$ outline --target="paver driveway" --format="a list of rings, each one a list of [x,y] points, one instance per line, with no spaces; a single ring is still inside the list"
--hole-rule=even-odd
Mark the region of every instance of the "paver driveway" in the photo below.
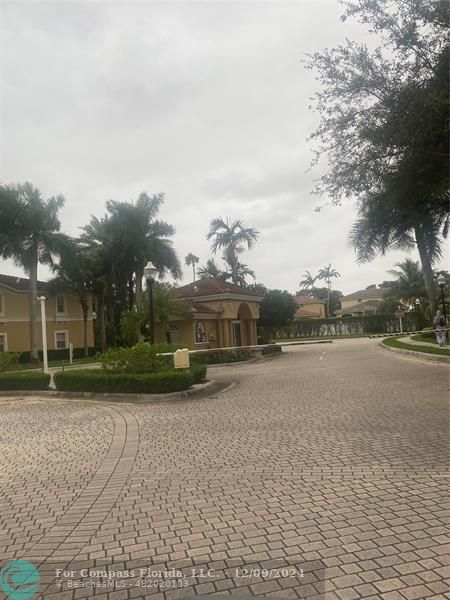
[[[332,344],[291,348],[281,357],[246,365],[210,368],[210,376],[237,385],[216,397],[149,405],[100,403],[29,398],[0,400],[0,566],[12,559],[28,559],[41,568],[41,595],[48,598],[80,598],[94,595],[114,600],[152,595],[155,600],[210,593],[319,598],[382,598],[386,600],[425,598],[450,598],[450,548],[448,534],[448,372],[446,367],[382,353],[368,340],[343,340]],[[67,571],[55,579],[55,568]],[[99,572],[86,575],[86,568]]]

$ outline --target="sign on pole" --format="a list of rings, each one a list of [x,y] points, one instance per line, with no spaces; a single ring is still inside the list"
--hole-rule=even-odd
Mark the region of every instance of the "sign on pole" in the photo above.
[[[402,318],[403,318],[405,314],[403,310],[399,308],[395,311],[395,316],[399,319],[400,333],[403,333],[402,322]]]

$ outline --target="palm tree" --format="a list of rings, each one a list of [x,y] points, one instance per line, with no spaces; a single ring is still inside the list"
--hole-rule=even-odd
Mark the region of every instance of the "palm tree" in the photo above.
[[[335,269],[333,269],[331,263],[319,271],[318,275],[318,279],[326,281],[327,285],[327,319],[330,315],[330,297],[331,283],[331,279],[334,278],[340,277],[340,275]]]
[[[314,286],[315,282],[319,279],[318,275],[314,276],[307,270],[304,274],[303,276],[303,280],[299,282],[300,289],[305,291],[310,292],[314,289]]]
[[[69,240],[62,250],[58,263],[53,266],[53,270],[57,276],[50,282],[54,288],[69,291],[77,295],[81,304],[83,315],[84,356],[88,357],[88,334],[87,325],[89,309],[89,301],[92,297],[95,286],[95,257],[86,247],[82,246],[78,240]]]
[[[234,284],[238,284],[238,255],[242,253],[246,246],[249,250],[258,239],[259,233],[255,228],[249,227],[245,227],[242,221],[238,220],[232,221],[227,217],[226,221],[221,217],[213,219],[210,223],[210,228],[206,239],[213,240],[211,245],[212,251],[215,255],[218,249],[224,249],[224,259],[230,267],[231,273],[231,278]]]
[[[449,226],[448,201],[440,207],[431,209],[425,206],[422,211],[415,210],[409,211],[402,207],[400,200],[391,190],[386,190],[376,194],[368,194],[360,203],[358,210],[358,218],[350,231],[349,242],[356,249],[357,261],[361,263],[373,260],[377,254],[383,255],[392,250],[408,251],[415,248],[418,250],[430,305],[430,310],[433,315],[436,308],[436,291],[433,272],[433,265],[443,254],[443,239],[447,237]]]
[[[135,203],[131,202],[119,202],[111,200],[106,203],[107,209],[111,216],[111,225],[122,250],[122,276],[128,279],[129,288],[134,274],[136,287],[135,302],[137,307],[142,306],[142,281],[146,262],[151,259],[161,276],[169,271],[176,280],[181,277],[181,267],[171,239],[176,230],[168,223],[155,219],[164,201],[164,194],[155,195],[150,197],[146,192],[142,192]]]
[[[23,184],[4,186],[0,186],[0,197],[6,200],[2,207],[2,212],[0,222],[0,255],[4,258],[10,258],[29,275],[30,349],[31,361],[39,361],[36,332],[37,304],[37,276],[39,263],[52,264],[55,257],[59,255],[66,239],[60,232],[59,212],[64,204],[64,198],[60,195],[44,200],[39,190],[27,182]]]
[[[255,283],[256,279],[256,276],[254,271],[248,267],[249,266],[238,261],[237,264],[237,285],[244,287],[248,286],[246,279],[247,277],[251,277]]]
[[[99,261],[103,266],[103,275],[110,341],[115,343],[117,327],[120,321],[120,314],[124,309],[132,310],[142,308],[143,301],[142,281],[146,262],[150,260],[154,263],[161,277],[169,271],[176,280],[181,276],[181,267],[171,239],[175,231],[171,225],[156,218],[164,200],[163,195],[149,196],[143,191],[135,202],[120,202],[109,200],[106,205],[108,213],[101,219],[92,216],[90,223],[83,228],[82,240],[91,248],[96,250]]]
[[[193,281],[195,282],[196,273],[195,268],[196,265],[199,261],[199,257],[198,257],[192,253],[188,253],[185,258],[185,264],[188,266],[192,266],[193,272]]]
[[[395,295],[396,298],[409,305],[414,305],[416,298],[420,298],[423,302],[427,295],[423,272],[418,261],[407,258],[405,260],[395,265],[396,269],[387,271],[397,279],[390,285],[390,296]]]
[[[208,259],[206,265],[202,266],[197,269],[197,274],[200,279],[204,279],[210,277],[226,280],[229,276],[229,274],[225,272],[220,270],[214,259]]]

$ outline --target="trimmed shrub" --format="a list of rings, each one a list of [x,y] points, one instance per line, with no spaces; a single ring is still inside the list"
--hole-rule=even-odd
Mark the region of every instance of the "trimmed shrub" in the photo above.
[[[49,349],[47,352],[47,356],[49,361],[63,360],[69,360],[69,351],[68,347],[63,349]],[[19,363],[26,364],[30,362],[31,358],[31,355],[29,351],[20,353]],[[73,358],[84,358],[84,347],[73,348]],[[88,349],[88,356],[96,356],[96,350],[93,346]],[[42,363],[43,359],[43,355],[42,351],[39,351],[39,359]]]
[[[154,373],[125,373],[109,372],[102,369],[79,369],[55,373],[54,379],[57,390],[64,391],[109,393],[139,393],[154,394],[174,392],[189,389],[193,382],[193,374],[186,370],[171,370]]]
[[[7,352],[2,352],[4,353],[0,353],[0,371],[7,371],[19,364],[20,353]]]
[[[264,356],[272,355],[281,353],[282,351],[282,347],[277,345],[270,345],[265,347],[264,347],[261,354]]]
[[[103,353],[99,357],[103,370],[118,373],[138,373],[145,374],[154,373],[170,369],[173,364],[173,359],[171,356],[165,357],[157,355],[162,353],[173,352],[179,347],[174,344],[159,344],[139,343],[132,347],[124,347],[112,348]]]
[[[19,372],[3,373],[0,374],[0,390],[8,391],[13,390],[45,390],[48,388],[50,381],[50,375],[41,372],[29,371],[17,371]]]
[[[245,361],[251,359],[251,352],[247,349],[236,349],[234,350],[225,350],[202,352],[195,353],[190,355],[190,360],[192,364],[216,364],[234,362]]]
[[[193,364],[195,365],[191,365],[189,370],[191,373],[193,377],[193,383],[196,384],[202,383],[206,378],[207,368],[207,366],[202,364],[196,364],[198,365]]]

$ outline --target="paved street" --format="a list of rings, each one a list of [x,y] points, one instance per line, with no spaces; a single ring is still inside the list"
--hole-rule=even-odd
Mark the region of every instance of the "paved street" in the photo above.
[[[159,600],[213,593],[295,598],[412,600],[422,598],[450,598],[450,564],[448,474],[449,444],[448,367],[384,353],[375,347],[380,341],[364,339],[290,348],[283,356],[245,365],[209,368],[209,377],[236,385],[215,397],[146,405],[31,398],[0,399],[0,567],[12,559],[27,559],[40,567],[42,597],[68,599],[95,596],[109,600],[151,596]],[[84,569],[109,572],[102,577],[86,576]],[[74,572],[55,579],[55,568]]]

